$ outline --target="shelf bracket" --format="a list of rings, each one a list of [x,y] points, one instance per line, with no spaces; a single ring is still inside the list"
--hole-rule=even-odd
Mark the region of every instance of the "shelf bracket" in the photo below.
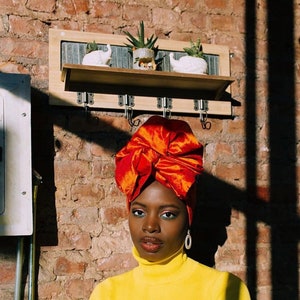
[[[158,97],[157,100],[157,108],[161,109],[162,107],[163,109],[163,117],[167,118],[171,117],[172,102],[172,98],[164,97]]]
[[[77,103],[79,104],[83,104],[84,106],[93,105],[94,103],[94,95],[93,93],[83,92],[77,92]]]
[[[209,108],[208,106],[208,102],[207,100],[199,99],[201,100],[195,99],[194,102],[194,110],[200,112],[199,119],[200,117],[200,122],[202,126],[203,129],[210,129],[211,127],[211,122],[207,121],[207,117]]]

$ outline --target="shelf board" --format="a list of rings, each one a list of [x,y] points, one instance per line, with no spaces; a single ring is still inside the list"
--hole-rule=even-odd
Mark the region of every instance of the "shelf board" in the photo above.
[[[226,89],[234,80],[232,77],[226,76],[197,75],[193,74],[171,72],[138,70],[80,65],[76,64],[64,64],[62,70],[61,79],[65,84],[65,91],[82,92],[86,92],[104,94],[131,95],[138,96],[161,97],[192,99],[201,99],[218,100],[224,93]]]

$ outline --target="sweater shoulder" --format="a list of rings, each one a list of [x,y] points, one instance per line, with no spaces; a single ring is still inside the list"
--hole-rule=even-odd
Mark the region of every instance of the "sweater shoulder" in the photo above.
[[[220,271],[202,264],[194,260],[189,258],[186,262],[189,264],[189,268],[193,268],[194,272],[193,277],[200,279],[203,284],[205,282],[203,289],[206,289],[206,295],[212,295],[210,299],[223,299],[246,300],[250,300],[250,297],[248,289],[243,281],[232,273],[224,271]]]

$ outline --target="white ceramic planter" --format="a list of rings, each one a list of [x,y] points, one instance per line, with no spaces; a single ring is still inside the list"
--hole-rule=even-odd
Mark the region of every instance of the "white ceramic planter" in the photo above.
[[[93,51],[87,54],[83,57],[82,63],[83,65],[102,66],[108,67],[111,59],[111,54],[112,52],[111,47],[108,43],[107,48],[109,50],[105,51],[99,50]]]
[[[156,68],[156,66],[154,58],[154,52],[152,49],[146,48],[139,48],[135,50],[133,50],[133,69],[148,70],[155,70]]]
[[[170,52],[169,58],[170,56],[170,63],[173,71],[176,72],[186,73],[199,74],[207,74],[207,67],[208,67],[207,63],[205,59],[196,57],[188,56],[184,56],[178,59],[178,60],[174,59],[174,54]]]

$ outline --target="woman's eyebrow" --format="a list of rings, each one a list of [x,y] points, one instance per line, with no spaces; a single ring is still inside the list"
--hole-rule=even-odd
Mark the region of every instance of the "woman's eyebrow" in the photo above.
[[[162,205],[161,204],[160,209],[168,208],[171,208],[180,209],[180,207],[174,204],[164,204],[166,205]]]
[[[135,200],[136,201],[132,202],[130,206],[132,207],[132,206],[136,205],[144,207],[146,207],[146,205]]]
[[[159,208],[160,209],[171,208],[180,209],[180,207],[178,205],[174,204],[162,204],[164,205],[160,205]],[[137,201],[135,201],[131,203],[131,207],[136,205],[139,206],[143,207],[147,207],[148,206],[144,204]]]

